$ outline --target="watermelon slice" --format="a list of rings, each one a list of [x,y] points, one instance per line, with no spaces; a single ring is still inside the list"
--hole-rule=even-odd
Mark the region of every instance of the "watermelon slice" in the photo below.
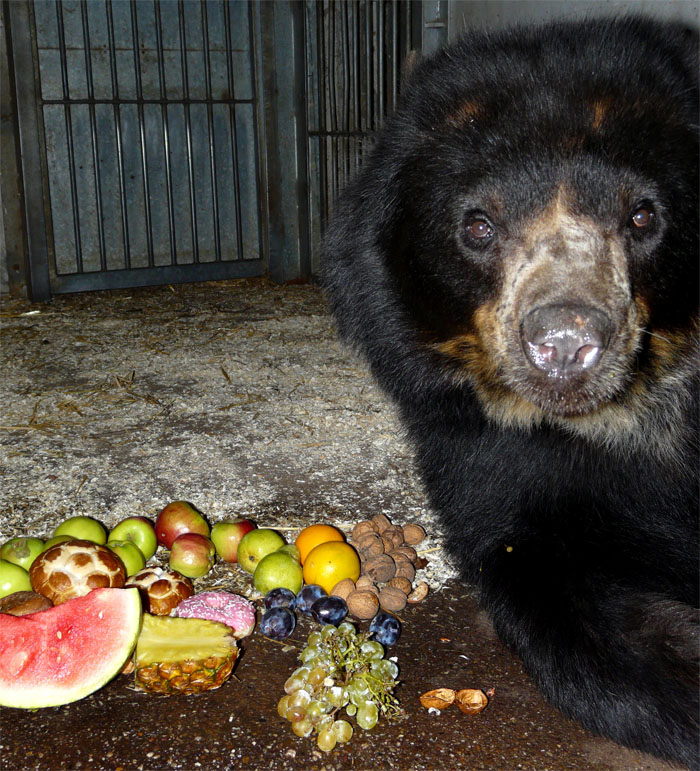
[[[97,588],[84,596],[70,600],[53,608],[21,617],[0,613],[0,705],[22,708],[36,708],[63,705],[80,699],[94,692],[120,672],[135,647],[141,623],[141,604],[138,588]]]

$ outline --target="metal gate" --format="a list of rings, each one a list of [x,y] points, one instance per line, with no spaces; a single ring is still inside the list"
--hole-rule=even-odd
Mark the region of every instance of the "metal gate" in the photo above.
[[[47,299],[56,293],[269,274],[276,282],[308,278],[317,270],[320,235],[337,193],[361,161],[369,137],[396,102],[402,60],[416,38],[416,3],[401,0],[40,0],[18,0],[5,4],[15,88],[28,262],[27,282],[31,299]]]
[[[268,268],[263,237],[265,216],[259,131],[259,92],[255,5],[245,2],[164,0],[153,2],[94,0],[41,0],[9,4],[23,154],[32,157],[23,177],[32,252],[34,295],[123,286],[223,278],[261,274]],[[33,75],[38,75],[38,110],[31,111]],[[46,254],[44,266],[35,264],[42,251]]]

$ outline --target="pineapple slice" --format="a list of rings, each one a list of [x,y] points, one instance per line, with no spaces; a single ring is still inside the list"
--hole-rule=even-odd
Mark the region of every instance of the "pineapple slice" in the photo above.
[[[166,694],[194,694],[220,687],[231,674],[238,652],[237,643],[229,626],[205,619],[156,616],[145,613],[134,659],[135,685],[142,690]]]

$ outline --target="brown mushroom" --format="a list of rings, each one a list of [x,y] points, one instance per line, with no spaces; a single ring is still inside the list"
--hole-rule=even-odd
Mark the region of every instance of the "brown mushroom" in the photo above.
[[[175,571],[159,567],[143,568],[128,579],[126,586],[138,588],[141,595],[143,605],[145,610],[154,615],[167,615],[182,601],[194,595],[194,587],[192,581],[188,578]]]
[[[108,587],[123,587],[126,577],[126,570],[122,561],[116,554],[106,547],[86,540],[70,540],[54,545],[39,555],[32,564],[29,571],[32,590],[48,598],[56,605],[86,594],[95,588]]]
[[[29,591],[18,591],[0,598],[0,613],[18,616],[22,616],[48,609],[54,604],[46,597],[35,592]]]

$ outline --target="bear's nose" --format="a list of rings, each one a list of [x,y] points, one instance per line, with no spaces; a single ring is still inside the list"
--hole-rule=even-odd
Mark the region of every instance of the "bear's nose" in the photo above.
[[[521,326],[521,338],[524,350],[531,363],[548,375],[560,377],[568,377],[594,368],[600,360],[610,337],[611,323],[607,314],[600,310],[590,306],[561,304],[543,306],[531,311],[525,318]]]

